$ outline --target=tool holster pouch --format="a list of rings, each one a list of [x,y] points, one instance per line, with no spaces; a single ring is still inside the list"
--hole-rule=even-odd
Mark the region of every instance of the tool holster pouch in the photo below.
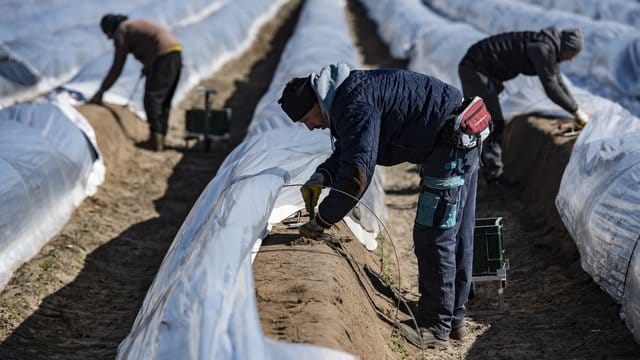
[[[449,229],[455,226],[457,217],[459,202],[460,188],[464,183],[464,176],[457,175],[449,178],[438,178],[427,176],[423,176],[421,180],[421,191],[419,197],[415,222],[420,225],[427,227],[432,227],[442,229]]]

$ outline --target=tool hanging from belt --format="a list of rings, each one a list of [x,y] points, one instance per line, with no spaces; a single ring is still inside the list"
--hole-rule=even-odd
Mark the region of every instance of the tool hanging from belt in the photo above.
[[[454,140],[457,147],[468,149],[476,147],[481,147],[483,141],[488,138],[491,131],[491,116],[482,99],[476,96],[476,97],[465,99],[459,107],[462,110],[458,113],[454,110],[453,126]]]

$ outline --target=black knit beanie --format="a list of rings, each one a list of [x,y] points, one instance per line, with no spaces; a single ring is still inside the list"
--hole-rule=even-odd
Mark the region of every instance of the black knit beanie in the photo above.
[[[309,77],[301,77],[299,78],[294,78],[287,83],[284,89],[281,97],[278,101],[285,113],[295,122],[299,121],[312,107],[318,100],[314,90],[311,86],[310,79]]]
[[[124,15],[118,14],[107,14],[102,17],[100,24],[102,31],[106,34],[113,34],[117,28],[120,23],[128,19],[128,17]]]

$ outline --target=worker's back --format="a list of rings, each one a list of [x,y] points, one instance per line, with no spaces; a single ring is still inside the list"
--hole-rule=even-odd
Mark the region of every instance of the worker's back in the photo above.
[[[364,116],[370,117],[367,121],[377,122],[366,129],[366,135],[355,140],[367,142],[378,149],[377,164],[384,165],[392,165],[407,161],[415,163],[421,163],[434,145],[438,131],[444,123],[448,114],[461,103],[462,95],[458,89],[435,78],[409,71],[392,69],[362,71],[355,69],[339,88],[332,108],[331,123],[332,132],[338,137],[353,131],[352,125]],[[377,132],[373,127],[378,127]]]
[[[560,47],[560,33],[554,28],[548,28],[538,32],[529,31],[501,33],[481,40],[470,47],[461,62],[469,62],[478,70],[495,79],[502,81],[510,80],[520,74],[529,75],[537,75],[536,67],[529,55],[532,46],[542,46],[546,55],[546,60],[550,65],[558,62]]]
[[[118,27],[113,36],[114,43],[117,49],[124,50],[125,53],[132,53],[136,59],[140,61],[147,69],[157,57],[165,53],[170,49],[180,44],[174,35],[167,29],[157,24],[147,20],[141,19],[139,20],[124,20]]]

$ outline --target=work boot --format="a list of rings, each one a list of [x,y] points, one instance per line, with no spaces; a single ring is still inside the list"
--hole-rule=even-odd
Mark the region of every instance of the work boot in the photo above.
[[[423,348],[428,348],[442,350],[448,348],[448,341],[437,338],[430,330],[420,327],[420,336],[421,334]]]
[[[410,325],[411,321],[397,323],[397,328],[400,334],[410,343],[421,349],[429,348],[442,350],[447,348],[448,344],[447,340],[442,340],[436,337],[432,332],[425,328],[420,327],[418,332],[414,327]]]
[[[152,135],[152,140],[153,150],[158,151],[163,151],[164,149],[165,136],[163,134],[154,132]]]
[[[399,333],[404,339],[418,348],[423,349],[424,347],[423,342],[422,344],[422,339],[418,331],[413,327],[415,326],[410,325],[411,321],[401,322],[396,324]]]
[[[453,328],[450,333],[449,336],[451,339],[458,340],[462,341],[465,337],[466,335],[466,330],[464,326],[460,326],[460,327]]]

